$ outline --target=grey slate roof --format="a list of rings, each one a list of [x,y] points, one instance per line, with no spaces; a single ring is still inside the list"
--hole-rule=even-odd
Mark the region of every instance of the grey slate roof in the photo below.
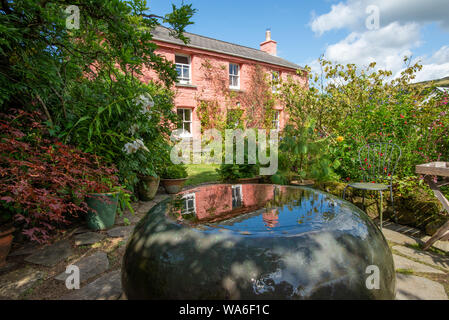
[[[279,57],[271,55],[260,50],[226,42],[191,33],[186,32],[183,34],[191,40],[187,45],[182,41],[174,37],[170,36],[170,29],[162,26],[158,26],[152,31],[153,39],[156,40],[193,48],[216,52],[257,61],[293,69],[303,69],[298,65],[293,63]]]

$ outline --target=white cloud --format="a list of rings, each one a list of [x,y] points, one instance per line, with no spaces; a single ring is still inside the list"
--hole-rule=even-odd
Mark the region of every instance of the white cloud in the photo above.
[[[412,22],[421,24],[432,22],[437,22],[445,29],[449,31],[449,5],[447,0],[349,0],[331,6],[330,12],[322,15],[313,17],[310,26],[315,33],[320,35],[328,31],[345,28],[361,31],[366,29],[365,22],[369,15],[366,12],[366,8],[371,5],[377,6],[380,11],[380,26],[386,26],[393,22],[406,23]]]
[[[427,23],[437,23],[445,30],[449,31],[449,5],[448,0],[348,0],[331,6],[330,11],[322,15],[313,17],[309,27],[318,35],[333,30],[346,29],[350,32],[345,38],[335,43],[328,45],[325,51],[325,58],[340,63],[354,63],[360,66],[366,66],[373,61],[377,62],[377,67],[389,70],[398,75],[404,67],[403,62],[404,56],[413,56],[413,50],[421,45],[420,36],[420,30]],[[449,46],[445,45],[436,52],[429,58],[425,57],[419,57],[424,67],[417,75],[417,81],[421,81],[449,76]],[[369,15],[366,10],[369,5],[379,6],[380,14],[380,27],[375,30],[368,30],[365,22]]]
[[[438,79],[449,76],[449,62],[441,64],[429,64],[423,65],[423,69],[417,73],[416,78],[413,82],[419,82],[433,80]]]
[[[313,19],[310,25],[313,31],[321,36],[325,32],[329,31],[333,29],[340,29],[356,23],[358,19],[358,12],[352,7],[346,5],[342,3],[338,3],[337,5],[332,5],[331,12],[320,16]]]
[[[362,33],[354,32],[350,33],[346,38],[335,44],[328,46],[325,53],[325,57],[332,61],[337,61],[341,63],[354,63],[361,66],[367,66],[373,61],[377,62],[377,67],[393,71],[393,73],[397,72],[402,66],[404,56],[411,56],[411,47],[419,45],[419,29],[418,25],[414,24],[401,25],[397,23],[393,23],[378,30],[363,32]]]
[[[436,63],[442,63],[449,62],[449,45],[448,47],[447,45],[442,47],[433,55],[432,60]]]
[[[449,76],[449,46],[443,46],[437,51],[429,58],[425,57],[419,57],[414,60],[419,61],[423,64],[422,70],[417,73],[416,78],[413,82],[419,82],[437,79]]]

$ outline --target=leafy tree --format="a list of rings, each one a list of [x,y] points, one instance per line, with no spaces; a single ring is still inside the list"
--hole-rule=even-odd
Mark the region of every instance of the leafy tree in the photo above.
[[[174,6],[172,12],[162,16],[150,14],[145,0],[69,0],[40,1],[32,0],[1,1],[0,19],[0,104],[3,111],[13,108],[33,110],[41,109],[53,135],[88,152],[101,156],[107,163],[118,163],[121,177],[131,187],[136,181],[136,173],[156,175],[158,167],[158,160],[167,150],[162,138],[167,131],[169,123],[176,119],[174,114],[171,87],[177,76],[173,63],[155,53],[157,46],[152,41],[152,30],[161,22],[171,24],[174,35],[187,42],[183,33],[195,11],[190,5]],[[71,4],[80,9],[79,29],[67,29],[68,15],[65,11]],[[144,142],[145,148],[134,153],[123,152],[124,145],[140,140]],[[141,81],[144,71],[149,69],[154,70],[159,80],[145,84]],[[138,103],[141,96],[149,97],[154,106],[150,116],[141,110],[147,106]]]
[[[319,58],[323,74],[312,74],[310,68],[306,68],[310,82],[310,89],[304,88],[301,84],[290,80],[282,84],[279,96],[286,103],[291,122],[297,129],[295,134],[301,134],[300,130],[309,119],[315,119],[318,135],[329,138],[330,148],[328,153],[332,158],[332,166],[343,179],[360,179],[360,174],[357,151],[360,147],[371,142],[389,142],[397,144],[402,150],[403,155],[397,171],[400,176],[413,176],[415,164],[449,157],[449,123],[447,106],[438,99],[428,97],[429,89],[412,83],[417,71],[423,67],[418,63],[411,65],[409,59],[405,58],[406,68],[396,77],[392,77],[392,72],[387,70],[377,70],[375,61],[365,68],[357,68],[355,64],[341,65]]]

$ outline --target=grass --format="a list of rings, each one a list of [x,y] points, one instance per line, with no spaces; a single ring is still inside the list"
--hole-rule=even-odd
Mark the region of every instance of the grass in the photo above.
[[[397,271],[395,272],[399,273],[411,275],[415,273],[414,272],[412,269],[404,269],[400,268],[395,270]]]
[[[219,167],[219,165],[209,164],[191,164],[187,165],[188,179],[185,184],[187,186],[193,186],[208,182],[216,182],[220,180],[218,173],[216,171]]]
[[[438,255],[445,256],[449,256],[449,254],[444,251],[437,248],[431,246],[427,251],[430,252],[434,253]],[[414,249],[423,251],[422,247],[423,249],[424,244],[406,244],[406,246]]]

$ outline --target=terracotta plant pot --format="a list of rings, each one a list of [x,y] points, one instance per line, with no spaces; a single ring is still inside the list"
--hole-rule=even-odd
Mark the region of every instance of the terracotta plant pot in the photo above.
[[[167,193],[171,194],[175,194],[181,191],[187,178],[184,178],[180,179],[163,179],[161,180],[162,184],[167,192]]]
[[[140,176],[139,179],[140,179],[138,187],[139,199],[143,201],[149,201],[153,200],[158,190],[160,181],[160,177],[146,176]]]
[[[259,183],[260,179],[260,177],[253,177],[251,178],[241,178],[237,180],[238,183],[243,184],[255,184]]]
[[[6,263],[6,258],[8,255],[10,251],[13,238],[13,237],[12,233],[16,230],[12,227],[6,227],[4,228],[0,227],[0,267],[5,265]]]
[[[107,229],[111,227],[115,224],[115,221],[118,203],[118,193],[106,193],[104,194],[89,194],[86,199],[86,202],[88,206],[87,221],[88,228],[92,230],[103,230]]]

